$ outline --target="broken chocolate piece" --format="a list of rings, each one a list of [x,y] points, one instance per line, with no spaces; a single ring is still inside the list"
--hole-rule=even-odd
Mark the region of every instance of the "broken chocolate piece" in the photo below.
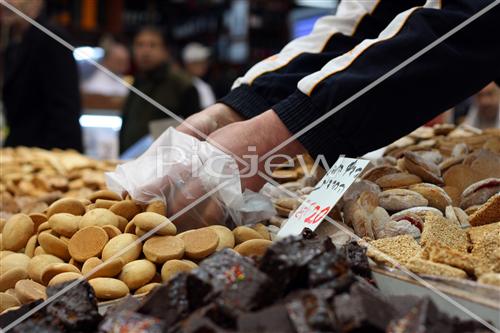
[[[164,323],[160,319],[138,313],[125,310],[112,316],[108,316],[104,319],[99,328],[100,333],[128,332],[139,333],[162,333],[164,329]]]
[[[311,290],[305,290],[294,293],[287,297],[286,305],[289,315],[289,317],[297,333],[322,332],[334,332],[338,331],[336,320],[333,310],[330,305],[334,294],[334,290],[322,289],[313,289]]]
[[[287,310],[284,304],[277,304],[263,309],[257,312],[245,313],[241,314],[238,318],[238,328],[240,332],[255,332],[264,333],[287,332],[294,332],[294,329],[288,315]]]
[[[258,309],[271,303],[277,297],[271,287],[271,280],[264,273],[257,269],[251,260],[238,254],[234,250],[227,249],[218,252],[202,262],[198,269],[192,273],[213,286],[215,291],[219,294],[218,298],[222,300],[227,307],[246,311]]]
[[[46,314],[43,310],[37,313],[36,313],[18,325],[12,328],[11,332],[18,333],[57,333],[66,332],[63,324],[58,319]]]
[[[164,320],[167,327],[172,325],[185,318],[193,311],[207,303],[213,298],[212,289],[211,285],[192,274],[188,273],[180,273],[170,280],[168,284],[156,288],[145,301],[143,305],[139,308],[138,312],[159,318]]]
[[[341,247],[340,252],[344,254],[351,269],[355,274],[365,278],[371,279],[372,277],[371,271],[366,253],[367,250],[366,247],[360,246],[357,242],[353,241]]]
[[[282,295],[293,289],[303,288],[307,286],[308,264],[313,258],[322,253],[334,253],[335,247],[329,238],[325,238],[302,239],[299,237],[287,237],[273,244],[262,258],[260,264],[260,270],[264,272],[272,278],[273,286],[273,290]]]
[[[356,281],[354,275],[350,269],[345,256],[339,253],[323,253],[315,258],[309,263],[308,268],[309,272],[308,277],[308,283],[310,288],[324,288],[333,289],[337,293],[348,291],[349,287]]]
[[[67,330],[72,332],[77,331],[89,331],[94,332],[102,318],[98,312],[97,301],[93,288],[85,281],[73,286],[57,297],[47,306],[46,310],[47,314],[56,318],[65,326]],[[47,288],[47,296],[49,298],[57,294],[73,282],[68,280],[68,282],[55,285]]]

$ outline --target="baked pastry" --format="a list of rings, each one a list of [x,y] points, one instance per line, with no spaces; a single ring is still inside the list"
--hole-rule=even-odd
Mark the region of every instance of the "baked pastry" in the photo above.
[[[400,172],[400,173],[389,174],[381,177],[376,180],[376,184],[380,186],[381,188],[386,189],[406,187],[415,184],[422,182],[422,179],[416,175],[407,173]]]
[[[433,215],[427,217],[424,225],[424,229],[422,233],[420,243],[423,247],[430,246],[441,246],[448,247],[466,253],[469,247],[469,242],[467,234],[465,230],[445,218]]]
[[[459,207],[447,206],[445,210],[445,216],[448,220],[453,222],[454,223],[459,226],[465,227],[469,227],[470,226],[469,222],[469,218],[467,214],[460,208]]]
[[[408,269],[415,273],[420,274],[433,275],[450,277],[455,278],[460,278],[464,279],[467,278],[466,272],[460,269],[447,265],[426,260],[419,258],[413,258],[405,265]]]
[[[410,235],[403,235],[399,236],[370,241],[367,252],[367,256],[371,258],[375,261],[390,266],[394,266],[394,260],[400,264],[405,264],[418,254],[420,250],[420,247],[416,240]]]
[[[470,221],[469,221],[472,226],[477,226],[496,222],[500,220],[500,192],[489,199],[489,200],[470,216]]]
[[[420,233],[423,229],[424,225],[424,221],[422,217],[415,213],[414,213],[407,210],[400,212],[396,213],[391,216],[391,220],[394,221],[398,222],[402,221],[406,221],[410,223],[414,226],[420,231],[419,234],[420,236]]]
[[[414,174],[418,176],[425,181],[435,184],[443,184],[443,180],[441,176],[441,170],[436,164],[426,160],[414,152],[406,152],[404,155],[404,165],[405,169]]]
[[[494,231],[500,232],[500,222],[496,222],[498,223],[493,223],[485,225],[474,227],[472,227],[468,229],[467,230],[468,235],[473,247],[475,247],[478,243],[482,241],[485,236],[491,232]]]
[[[383,165],[381,166],[373,167],[367,171],[362,175],[361,179],[373,182],[375,182],[380,178],[387,175],[391,174],[400,173],[400,170],[393,166]]]
[[[427,183],[421,183],[410,186],[410,190],[420,193],[423,197],[427,199],[429,205],[438,209],[444,212],[447,206],[452,205],[452,200],[445,190],[438,186],[433,184]]]
[[[478,283],[496,286],[499,287],[500,287],[500,273],[486,273],[479,277],[478,282]]]
[[[428,201],[420,194],[416,192],[408,190],[402,189],[394,189],[383,191],[379,196],[379,205],[389,211],[399,211],[413,207],[424,206],[428,204]]]
[[[476,259],[470,254],[452,249],[447,247],[435,246],[431,246],[429,253],[429,259],[434,262],[444,264],[458,268],[463,270],[470,274],[474,274],[474,268]]]
[[[464,209],[474,205],[481,205],[485,203],[489,198],[498,193],[500,193],[500,178],[488,178],[475,183],[469,186],[463,191],[460,206]]]

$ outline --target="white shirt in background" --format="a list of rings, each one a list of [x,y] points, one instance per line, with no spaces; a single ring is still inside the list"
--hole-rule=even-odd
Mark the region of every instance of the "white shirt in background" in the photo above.
[[[100,70],[96,70],[89,79],[83,82],[82,89],[84,93],[92,94],[96,94],[108,96],[124,96],[128,95],[128,88],[121,83],[110,77],[106,74]]]
[[[208,84],[199,78],[197,77],[193,77],[193,84],[194,86],[197,90],[199,95],[199,99],[200,107],[203,109],[215,103],[216,99],[212,89],[209,84]]]

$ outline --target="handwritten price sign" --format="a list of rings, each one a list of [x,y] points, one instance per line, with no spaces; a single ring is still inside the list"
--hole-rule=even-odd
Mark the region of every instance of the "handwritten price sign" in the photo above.
[[[278,232],[278,237],[283,237],[300,234],[305,227],[314,230],[318,227],[320,223],[328,214],[343,195],[369,163],[369,160],[356,159],[340,157],[337,161],[318,184],[316,188],[310,193],[308,197],[294,213],[282,229]]]

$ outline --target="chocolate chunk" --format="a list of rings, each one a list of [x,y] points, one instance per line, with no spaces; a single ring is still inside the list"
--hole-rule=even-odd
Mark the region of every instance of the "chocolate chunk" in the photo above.
[[[411,333],[420,331],[423,326],[425,328],[426,333],[450,333],[455,332],[452,325],[452,320],[444,314],[440,312],[428,297],[424,298],[404,316],[399,319],[391,321],[387,328],[387,333]]]
[[[335,290],[336,293],[340,293],[348,290],[351,284],[355,282],[355,277],[351,270],[345,257],[339,253],[323,253],[311,260],[308,266],[309,273],[308,278],[308,283],[310,288],[326,288]]]
[[[308,271],[307,266],[311,260],[321,253],[335,253],[335,248],[332,242],[326,238],[316,238],[305,240],[299,237],[288,237],[273,244],[267,251],[260,263],[260,270],[264,272],[273,279],[273,290],[283,295],[292,289],[303,288],[307,287],[307,279]]]
[[[366,253],[367,250],[366,247],[361,246],[355,242],[350,242],[341,248],[340,252],[344,254],[351,269],[355,274],[365,278],[372,279],[371,271]]]
[[[118,303],[111,306],[106,310],[106,317],[121,313],[123,311],[129,311],[134,312],[138,310],[141,305],[141,302],[136,298],[130,295],[129,295],[121,299]]]
[[[229,330],[234,331],[236,328],[236,317],[235,313],[222,304],[214,302],[197,310],[175,327],[167,331],[168,333],[206,332],[226,332]]]
[[[322,332],[334,332],[338,331],[334,313],[330,305],[332,299],[334,294],[334,290],[322,289],[313,289],[309,290],[305,290],[294,293],[287,297],[286,304],[286,308],[289,314],[290,319],[297,333]]]
[[[144,302],[144,304],[139,308],[138,312],[159,318],[164,320],[167,327],[187,317],[189,313],[209,302],[212,296],[212,286],[191,273],[180,273],[173,278],[169,283],[156,288]]]
[[[227,307],[245,311],[254,310],[271,303],[276,298],[271,287],[271,281],[267,276],[255,267],[252,261],[229,249],[225,249],[216,253],[202,262],[199,268],[192,273],[209,283],[212,284],[219,295],[219,299],[222,300]]]
[[[45,311],[41,310],[30,317],[13,328],[12,328],[11,332],[16,333],[57,333],[66,332],[64,325],[60,321],[59,319],[46,314]]]
[[[94,331],[102,318],[98,312],[97,301],[94,291],[88,282],[84,281],[70,288],[56,298],[47,306],[46,311],[48,315],[58,318],[68,331]],[[53,286],[47,288],[47,296],[49,298],[57,294],[73,282],[71,281]]]
[[[391,320],[398,314],[397,310],[393,307],[388,298],[383,296],[379,291],[365,281],[361,280],[352,285],[349,294],[345,293],[334,298],[334,310],[342,331],[349,332],[383,332]]]
[[[238,328],[240,332],[255,332],[264,333],[287,332],[294,332],[294,329],[288,315],[287,309],[284,304],[277,304],[255,312],[241,314],[238,318]]]
[[[0,327],[3,328],[7,326],[13,322],[17,319],[24,315],[32,309],[37,306],[44,301],[40,299],[23,305],[17,309],[8,311],[0,315]],[[41,311],[45,311],[43,307]]]
[[[162,333],[164,329],[164,322],[160,319],[126,310],[116,313],[112,316],[107,316],[102,322],[99,327],[99,332],[102,333],[125,332],[144,333]]]

